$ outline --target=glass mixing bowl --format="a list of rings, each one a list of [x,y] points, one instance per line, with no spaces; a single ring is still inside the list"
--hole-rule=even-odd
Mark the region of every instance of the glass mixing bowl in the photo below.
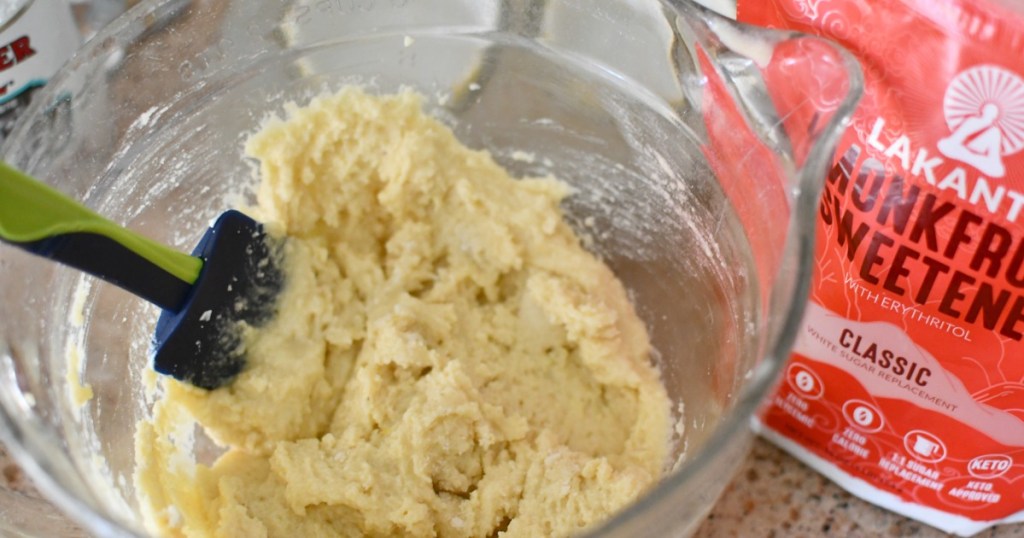
[[[251,199],[252,165],[241,156],[242,142],[268,114],[346,84],[358,84],[375,93],[410,87],[425,95],[427,110],[451,126],[465,145],[488,150],[516,175],[554,174],[575,188],[564,208],[569,221],[624,282],[651,335],[678,426],[669,471],[657,487],[592,533],[602,536],[680,536],[693,531],[720,494],[750,445],[749,419],[775,380],[794,336],[810,274],[813,213],[835,141],[860,92],[859,71],[844,52],[817,38],[745,27],[682,0],[147,0],[117,20],[86,45],[39,95],[3,150],[4,159],[122,224],[188,252],[213,216]],[[88,532],[105,536],[142,536],[133,487],[133,432],[152,404],[145,397],[148,343],[158,311],[124,292],[4,245],[0,252],[0,433],[9,450],[45,495]],[[52,537],[48,505],[5,491],[3,525]],[[83,382],[95,393],[83,406],[74,403]]]

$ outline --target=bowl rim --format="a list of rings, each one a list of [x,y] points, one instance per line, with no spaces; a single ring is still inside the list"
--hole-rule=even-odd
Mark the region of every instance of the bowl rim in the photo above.
[[[751,423],[762,400],[775,385],[791,350],[804,313],[810,286],[815,239],[815,216],[826,170],[831,165],[831,153],[827,149],[835,146],[860,97],[862,82],[859,66],[850,54],[830,41],[802,34],[755,28],[721,16],[691,0],[654,0],[686,17],[697,17],[744,32],[762,35],[771,40],[814,39],[827,44],[843,59],[850,77],[850,91],[823,130],[825,134],[813,144],[806,162],[797,171],[799,193],[795,198],[786,239],[786,250],[794,249],[797,259],[791,292],[784,297],[776,297],[785,316],[767,342],[766,352],[751,372],[750,380],[740,391],[731,410],[722,417],[700,449],[627,507],[587,532],[585,536],[635,536],[645,514],[653,512],[674,500],[672,494],[714,462],[739,438],[752,438]],[[6,403],[0,406],[0,437],[15,460],[47,498],[90,532],[106,536],[145,536],[113,518],[92,503],[72,493],[55,478],[48,461],[42,462],[32,453],[30,435],[7,410]],[[187,7],[189,0],[144,0],[134,6],[100,31],[73,55],[23,113],[24,119],[45,113],[47,105],[60,97],[55,88],[99,57],[134,25],[155,13]],[[29,121],[20,121],[0,150],[8,158],[21,141],[29,138]],[[0,343],[0,359],[11,361],[8,350]]]

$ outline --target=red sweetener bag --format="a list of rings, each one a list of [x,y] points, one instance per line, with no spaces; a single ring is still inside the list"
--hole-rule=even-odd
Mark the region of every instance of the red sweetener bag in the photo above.
[[[736,17],[744,22],[817,34],[841,43],[862,62],[866,92],[827,178],[817,222],[816,268],[807,314],[779,389],[767,402],[756,425],[764,435],[855,494],[876,504],[955,534],[970,535],[996,523],[1024,521],[1024,6],[1007,0],[739,0]]]

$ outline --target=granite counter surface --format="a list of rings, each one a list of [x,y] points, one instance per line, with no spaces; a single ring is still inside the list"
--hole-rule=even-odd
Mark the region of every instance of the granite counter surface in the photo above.
[[[758,439],[748,457],[706,521],[696,534],[694,538],[743,537],[899,537],[936,538],[950,536],[923,524],[884,510],[855,497],[766,441]],[[997,526],[974,536],[977,538],[1024,538],[1024,524]]]

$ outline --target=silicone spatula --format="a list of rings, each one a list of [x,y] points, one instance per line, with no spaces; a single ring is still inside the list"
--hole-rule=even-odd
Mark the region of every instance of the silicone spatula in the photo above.
[[[156,326],[152,349],[154,370],[204,389],[214,389],[230,382],[245,366],[245,354],[239,329],[241,322],[258,327],[274,316],[276,298],[282,286],[278,243],[266,235],[262,225],[236,210],[224,212],[206,232],[190,256],[132,232],[100,216],[47,185],[0,162],[0,239],[33,253],[86,272],[118,286],[163,309]]]

